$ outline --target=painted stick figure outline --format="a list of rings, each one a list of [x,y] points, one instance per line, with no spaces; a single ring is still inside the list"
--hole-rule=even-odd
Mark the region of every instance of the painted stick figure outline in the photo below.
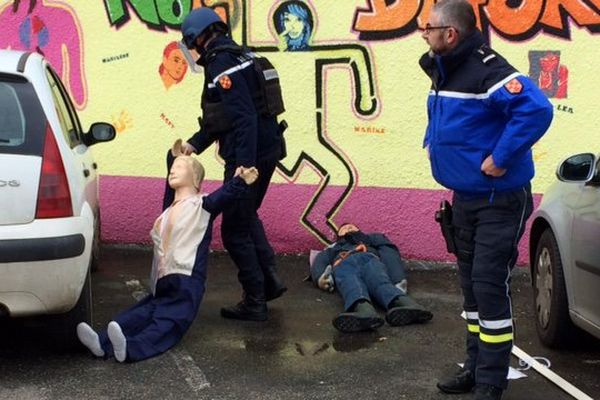
[[[310,168],[320,176],[319,186],[301,215],[301,223],[315,236],[324,243],[330,244],[338,228],[333,219],[357,185],[358,174],[348,155],[330,138],[327,129],[327,97],[325,92],[329,70],[343,68],[350,72],[353,99],[352,106],[353,111],[360,119],[371,119],[376,117],[380,110],[380,103],[376,91],[372,58],[369,47],[355,43],[313,44],[309,42],[307,48],[296,52],[299,56],[308,52],[314,54],[313,60],[315,69],[315,125],[317,146],[326,149],[325,154],[314,155],[315,150],[305,146],[299,150],[291,148],[288,141],[288,157],[278,164],[278,171],[290,184],[296,181],[304,167]],[[258,53],[275,53],[285,51],[288,57],[293,57],[294,50],[287,46],[250,43],[249,34],[248,1],[242,1],[242,44],[250,47]],[[314,8],[307,2],[295,0],[288,0],[274,4],[270,13],[270,19],[277,30],[277,20],[287,5],[303,5],[310,15],[308,21],[316,21]],[[342,169],[344,175],[341,194],[332,185],[332,172]],[[328,204],[328,197],[333,197],[333,204]],[[287,72],[279,69],[280,77]],[[282,35],[272,34],[281,40]],[[286,132],[289,138],[294,132]],[[310,36],[314,36],[314,25]]]
[[[45,56],[52,67],[56,70],[71,96],[78,110],[85,108],[87,101],[87,86],[84,72],[83,51],[83,39],[82,30],[75,12],[69,5],[59,1],[41,0],[29,0],[28,7],[21,4],[22,0],[14,0],[12,4],[8,2],[0,7],[0,26],[7,27],[19,27],[16,31],[8,32],[4,30],[0,36],[0,48],[35,51]]]

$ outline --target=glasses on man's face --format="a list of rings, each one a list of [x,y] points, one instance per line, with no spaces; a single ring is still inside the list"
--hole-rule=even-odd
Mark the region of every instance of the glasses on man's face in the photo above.
[[[433,26],[428,23],[424,26],[426,27],[421,27],[420,30],[425,31],[423,32],[429,33],[434,30],[446,29],[451,28],[456,29],[452,26]]]

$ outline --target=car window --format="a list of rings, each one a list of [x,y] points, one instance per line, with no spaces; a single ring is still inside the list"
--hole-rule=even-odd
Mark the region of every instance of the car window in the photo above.
[[[15,89],[15,88],[7,83],[0,83],[0,141],[7,146],[19,146],[23,144],[25,140],[25,117]]]
[[[47,71],[47,77],[51,88],[58,117],[65,137],[71,148],[75,147],[81,143],[81,129],[79,121],[66,92],[63,85],[53,71],[48,68]]]
[[[22,77],[15,75],[0,73],[0,154],[4,153],[34,155],[41,155],[45,135],[47,120],[32,84]]]

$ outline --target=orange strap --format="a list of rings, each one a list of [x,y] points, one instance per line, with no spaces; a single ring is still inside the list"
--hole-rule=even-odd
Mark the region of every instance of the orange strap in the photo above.
[[[360,252],[366,252],[368,251],[367,246],[362,243],[358,245],[352,250],[348,251],[344,251],[339,254],[337,259],[334,262],[333,267],[337,267],[342,261],[351,255]]]

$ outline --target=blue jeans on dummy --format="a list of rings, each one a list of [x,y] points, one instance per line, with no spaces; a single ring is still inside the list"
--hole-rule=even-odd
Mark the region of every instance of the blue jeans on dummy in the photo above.
[[[355,253],[343,260],[338,266],[334,267],[333,272],[336,286],[343,299],[345,311],[349,311],[358,300],[366,300],[371,302],[371,297],[382,307],[387,310],[391,302],[398,297],[405,296],[405,293],[393,284],[388,274],[386,266],[380,261],[378,257],[370,253]]]

